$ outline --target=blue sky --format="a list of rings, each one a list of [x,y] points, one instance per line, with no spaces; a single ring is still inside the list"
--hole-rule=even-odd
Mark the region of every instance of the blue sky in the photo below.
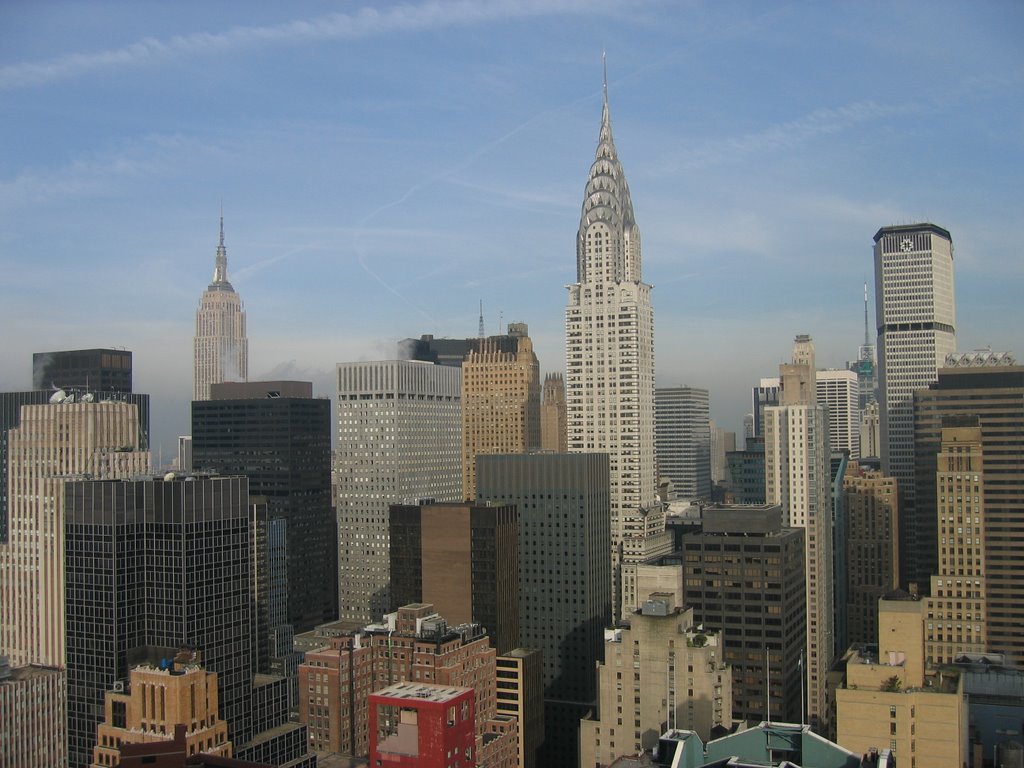
[[[0,389],[28,387],[32,351],[115,345],[134,350],[136,390],[152,393],[155,436],[165,452],[188,426],[194,312],[213,269],[220,206],[223,200],[230,275],[248,310],[251,377],[309,378],[330,395],[335,362],[391,357],[402,336],[474,336],[481,299],[488,333],[509,320],[528,321],[544,370],[562,370],[565,285],[575,279],[574,243],[584,185],[598,137],[603,50],[607,51],[613,129],[643,236],[644,278],[654,289],[657,383],[708,387],[716,420],[737,430],[757,378],[774,374],[797,333],[813,334],[821,366],[840,366],[855,355],[863,335],[862,283],[872,281],[871,238],[881,225],[929,220],[954,234],[959,348],[987,346],[1024,356],[1020,222],[1024,188],[1024,4],[1005,3],[707,3],[558,0],[527,2],[8,2],[0,5],[0,315],[4,330]]]

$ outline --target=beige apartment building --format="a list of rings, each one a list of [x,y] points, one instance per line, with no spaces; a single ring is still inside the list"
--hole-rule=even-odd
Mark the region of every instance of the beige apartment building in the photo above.
[[[219,717],[219,703],[216,673],[206,671],[193,655],[183,654],[167,665],[141,665],[131,670],[128,690],[107,692],[104,704],[104,720],[98,727],[91,768],[107,768],[118,765],[121,754],[121,745],[168,741],[174,734],[176,725],[186,725],[186,751],[188,755],[200,753],[230,758],[234,750],[228,736],[228,724]]]
[[[959,672],[940,669],[926,669],[924,623],[925,602],[905,592],[895,591],[879,601],[878,657],[855,650],[847,656],[845,681],[836,692],[836,715],[837,743],[857,754],[866,754],[872,748],[892,750],[899,764],[908,768],[961,768],[968,763],[968,709]]]
[[[927,600],[926,659],[929,664],[952,663],[957,656],[968,653],[984,653],[988,650],[985,536],[985,481],[982,433],[976,416],[950,416],[943,420],[940,450],[936,460],[936,489],[939,571],[931,580],[930,596]]]
[[[606,631],[604,662],[598,667],[599,690],[598,711],[580,722],[580,766],[609,766],[620,756],[652,749],[667,729],[693,730],[706,742],[716,724],[728,727],[732,718],[732,670],[724,661],[722,632],[702,632],[694,623],[694,609],[676,607],[678,600],[673,593],[654,593],[645,601],[642,608],[628,617],[628,623]]]
[[[492,337],[480,340],[479,345],[468,353],[462,365],[462,483],[464,499],[476,499],[476,457],[481,454],[519,454],[538,449],[541,445],[540,403],[541,399],[539,364],[525,323],[511,323],[507,337]]]

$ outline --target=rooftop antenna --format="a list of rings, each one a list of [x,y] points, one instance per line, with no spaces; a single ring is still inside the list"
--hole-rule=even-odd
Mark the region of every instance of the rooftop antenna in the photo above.
[[[869,337],[868,305],[868,287],[866,281],[864,284],[864,345],[867,346],[870,344]]]
[[[482,298],[480,301],[478,336],[480,338],[484,338],[485,334],[484,319],[482,305]]]
[[[605,105],[608,101],[608,86],[607,69],[606,52],[604,49],[602,52],[603,76],[603,94]]]

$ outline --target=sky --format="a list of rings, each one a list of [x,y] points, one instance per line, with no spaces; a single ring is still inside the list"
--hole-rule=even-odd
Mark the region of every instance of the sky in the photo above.
[[[587,176],[597,145],[605,52],[613,131],[643,239],[644,281],[653,284],[657,384],[707,387],[716,423],[739,432],[752,387],[789,357],[795,334],[812,334],[820,367],[844,367],[864,337],[863,283],[873,284],[872,237],[881,226],[931,221],[952,232],[959,349],[987,347],[1024,356],[1020,222],[1024,196],[1024,5],[1018,2],[618,2],[611,0],[208,2],[0,2],[0,391],[29,388],[32,352],[119,346],[133,351],[135,391],[151,393],[155,456],[169,462],[177,434],[188,434],[195,310],[212,274],[222,206],[230,277],[247,311],[250,379],[312,379],[317,394],[332,396],[335,363],[393,358],[400,338],[475,336],[481,300],[488,335],[510,321],[528,322],[543,371],[563,371],[565,286],[575,280],[575,239]]]

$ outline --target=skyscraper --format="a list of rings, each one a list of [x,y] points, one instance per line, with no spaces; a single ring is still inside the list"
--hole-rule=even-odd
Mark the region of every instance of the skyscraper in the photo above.
[[[129,682],[131,666],[173,657],[181,647],[200,652],[206,669],[217,673],[220,708],[237,758],[280,764],[294,759],[297,765],[308,749],[305,727],[288,723],[287,684],[283,678],[255,677],[255,619],[253,609],[252,515],[246,478],[172,478],[134,481],[82,480],[66,484],[65,538],[66,542],[69,765],[76,767],[88,765],[103,716],[104,693]]]
[[[859,386],[857,374],[852,371],[844,369],[824,369],[816,372],[816,391],[818,402],[824,405],[827,410],[829,433],[829,445],[832,450],[846,450],[852,459],[860,458],[859,445],[860,415],[859,402]]]
[[[827,671],[834,655],[834,644],[832,486],[827,421],[824,407],[817,402],[814,345],[809,335],[797,335],[791,363],[780,365],[779,405],[768,407],[765,412],[765,466],[767,503],[781,505],[788,526],[806,529],[806,597],[807,613],[806,658],[807,711],[812,723],[821,728],[826,726],[825,684]]]
[[[338,387],[338,443],[336,448],[339,590],[339,618],[363,622],[378,621],[389,609],[389,503],[448,502],[461,500],[461,372],[458,367],[406,360],[337,364]]]
[[[337,610],[336,585],[336,521],[331,502],[330,469],[331,426],[329,400],[312,396],[312,383],[289,381],[212,384],[211,399],[192,403],[192,465],[195,470],[248,477],[250,494],[265,498],[268,517],[287,520],[287,622],[298,632],[308,631],[334,618]]]
[[[477,498],[516,506],[519,514],[519,558],[520,646],[543,650],[546,746],[541,750],[540,765],[578,765],[578,745],[574,736],[580,719],[596,702],[595,664],[600,657],[604,629],[611,620],[611,604],[608,457],[603,455],[559,454],[538,453],[525,455],[481,456],[478,463]]]
[[[659,477],[672,480],[678,496],[688,499],[711,498],[711,441],[708,390],[685,386],[656,389],[656,448]]]
[[[193,400],[206,400],[210,398],[209,385],[226,381],[246,381],[248,376],[248,347],[246,335],[245,316],[241,300],[228,279],[226,249],[224,243],[223,215],[220,221],[220,238],[216,253],[213,279],[203,294],[196,315],[196,330],[194,339]]]
[[[10,533],[8,541],[0,546],[0,651],[9,656],[13,665],[40,664],[63,668],[65,660],[64,481],[75,477],[122,478],[149,470],[149,453],[139,450],[138,409],[132,404],[116,402],[58,402],[23,406],[20,426],[9,431],[10,503]]]
[[[450,504],[390,505],[390,565],[391,603],[394,609],[414,603],[429,603],[454,624],[478,623],[484,626],[497,653],[506,653],[519,646],[519,577],[517,512],[515,506],[463,502]]]
[[[480,340],[478,347],[469,351],[462,365],[462,482],[464,499],[475,499],[476,463],[477,455],[523,453],[540,448],[540,391],[539,364],[525,323],[511,323],[507,337],[493,337]],[[502,347],[512,347],[512,351],[504,351]]]
[[[956,351],[953,247],[949,231],[930,223],[882,227],[874,236],[874,257],[878,367],[882,469],[897,480],[901,499],[901,581],[919,580],[926,583],[931,573],[929,568],[918,570],[913,556],[905,556],[903,544],[918,539],[914,506],[914,435],[912,393],[933,383],[947,355]]]
[[[561,373],[549,373],[545,377],[542,387],[541,422],[541,446],[543,450],[559,453],[568,452],[565,389],[564,379]]]
[[[566,315],[566,339],[568,439],[570,452],[607,453],[610,461],[613,604],[618,609],[620,588],[619,570],[623,540],[629,527],[642,531],[649,510],[658,506],[654,434],[654,348],[651,286],[642,282],[640,230],[635,220],[628,185],[613,141],[606,82],[598,144],[586,185],[576,244],[577,282],[570,285]]]
[[[986,616],[975,624],[975,636],[987,624],[987,651],[1006,654],[1010,663],[1020,664],[1024,658],[1024,572],[1019,551],[1024,537],[1024,368],[1008,353],[977,352],[948,356],[933,385],[914,394],[914,445],[916,468],[916,506],[913,520],[918,536],[906,553],[916,559],[919,571],[931,567],[943,594],[932,597],[951,598],[958,605],[945,609],[935,629],[946,640],[960,631],[960,598],[984,597]],[[955,455],[958,445],[943,445],[944,427],[973,424],[980,428],[980,448],[973,457]],[[949,454],[962,465],[949,469]],[[960,436],[961,452],[967,440]],[[930,524],[923,518],[930,513]]]

